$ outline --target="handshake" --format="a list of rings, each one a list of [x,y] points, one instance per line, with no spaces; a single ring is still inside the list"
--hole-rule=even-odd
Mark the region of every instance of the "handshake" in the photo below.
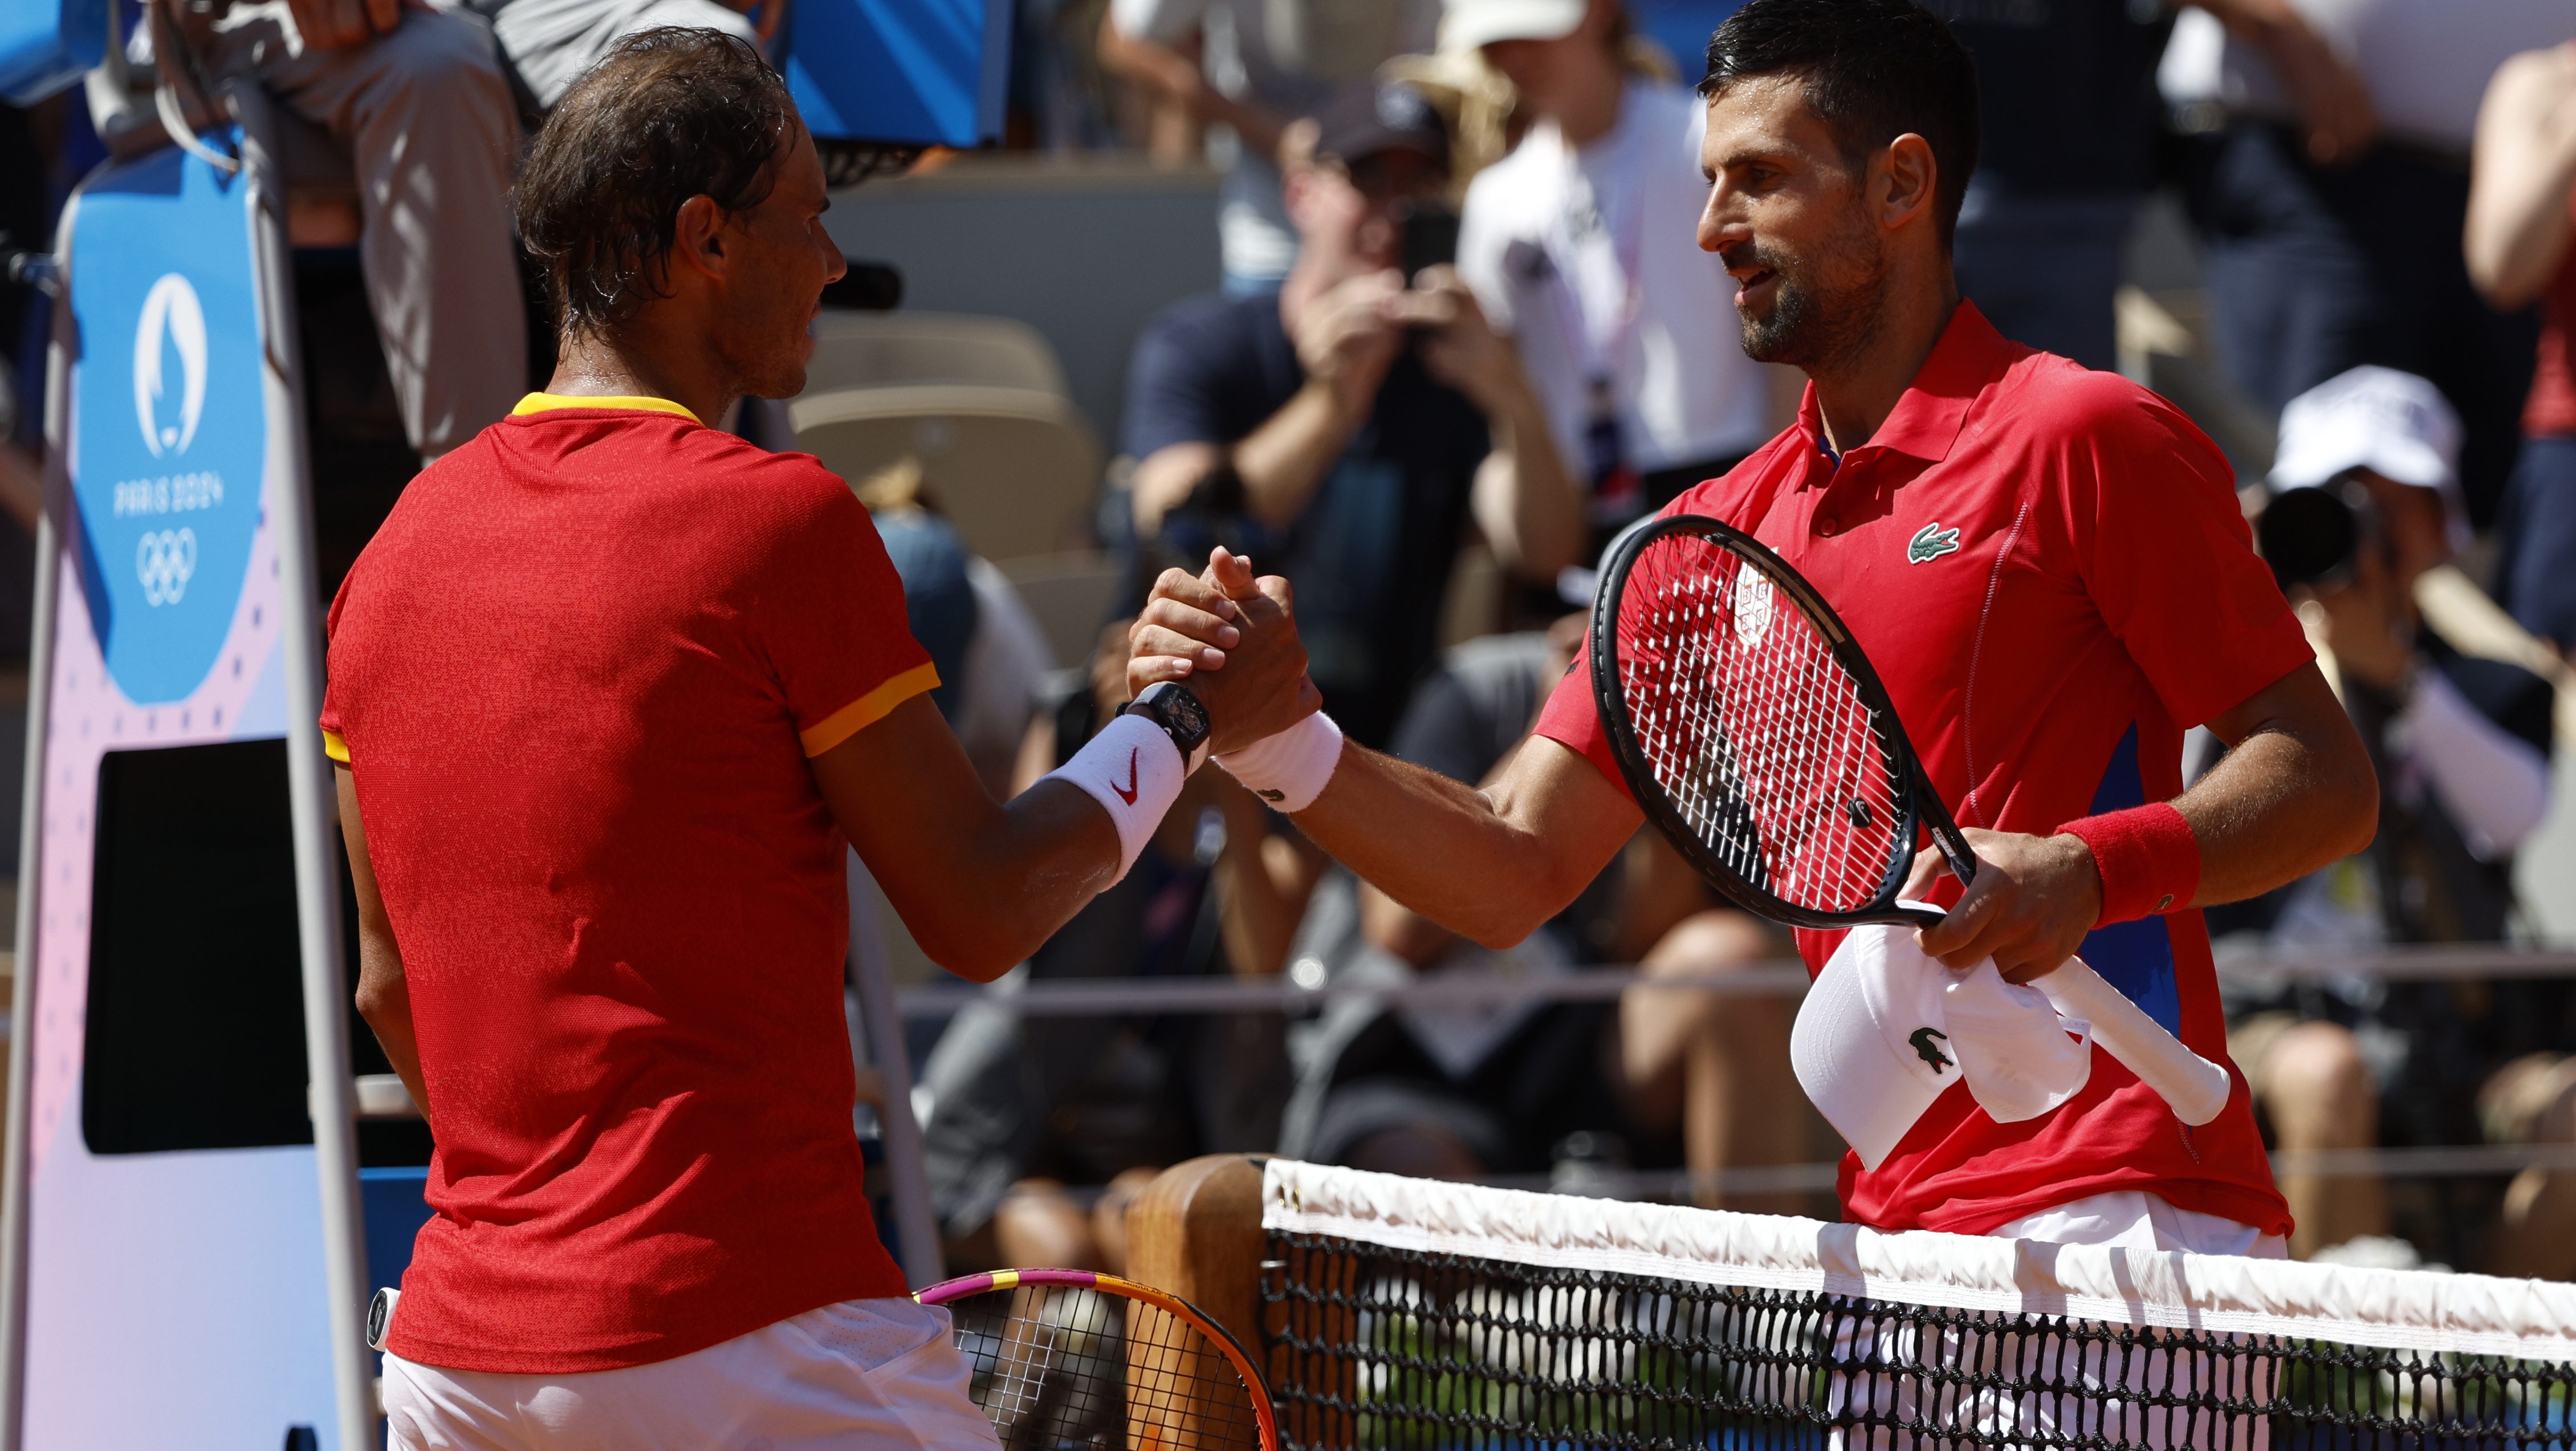
[[[1164,571],[1130,632],[1127,684],[1131,697],[1162,681],[1181,684],[1196,697],[1210,719],[1209,747],[1222,765],[1273,806],[1292,811],[1304,808],[1321,789],[1339,755],[1340,734],[1319,711],[1322,696],[1307,674],[1307,654],[1296,629],[1291,586],[1282,576],[1254,577],[1249,560],[1220,547],[1212,551],[1206,572],[1194,577],[1177,568]]]

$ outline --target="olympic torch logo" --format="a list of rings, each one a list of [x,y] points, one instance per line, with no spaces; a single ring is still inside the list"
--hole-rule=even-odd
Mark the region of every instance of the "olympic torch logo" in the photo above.
[[[207,365],[207,330],[199,298],[183,274],[169,273],[158,279],[147,294],[138,322],[134,363],[135,402],[144,442],[154,458],[187,451],[203,412]],[[175,353],[179,368],[177,422],[164,424],[160,416],[167,389],[162,367],[165,339]]]
[[[174,530],[147,531],[138,543],[137,568],[147,602],[154,606],[179,603],[196,566],[197,542],[192,529],[184,527]]]

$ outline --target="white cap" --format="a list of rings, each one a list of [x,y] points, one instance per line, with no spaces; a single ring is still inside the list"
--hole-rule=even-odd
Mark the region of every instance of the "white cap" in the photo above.
[[[1990,958],[1963,973],[1952,973],[1942,989],[1943,1008],[1952,1051],[1974,1098],[1996,1123],[2012,1123],[2040,1117],[2073,1097],[2089,1082],[2091,1037],[2089,1024],[2062,1017],[2048,997],[2037,988],[2007,983]]]
[[[1959,1079],[1955,1055],[1949,1052],[1940,989],[1944,969],[1921,952],[1912,928],[1873,924],[1851,929],[1809,989],[1792,1028],[1792,1062],[1797,1078],[1818,1109],[1855,1150],[1866,1168],[1876,1169],[1936,1098]]]
[[[1465,51],[1503,40],[1555,40],[1570,34],[1580,25],[1588,10],[1588,0],[1447,0],[1437,42],[1442,51]]]
[[[1870,1170],[1879,1167],[1932,1104],[1974,1064],[1986,1083],[1968,1080],[1982,1107],[2003,1122],[2044,1114],[2080,1090],[2089,1074],[2090,1047],[2069,1038],[2057,1012],[2039,992],[2004,985],[1989,961],[1965,976],[1955,975],[1922,951],[1911,926],[1871,925],[1852,929],[1811,986],[1792,1028],[1792,1068],[1809,1097]],[[1955,998],[1947,991],[1956,980],[1974,983]],[[1978,981],[1978,974],[1995,979],[1990,990]],[[1948,1014],[1955,1005],[1962,1015],[1955,1025]],[[1960,1040],[1972,1034],[1980,1041],[1971,1047]]]
[[[2455,409],[2431,382],[2419,376],[2384,367],[2364,366],[2351,369],[2290,400],[2281,414],[2276,461],[2268,480],[2274,492],[2321,486],[2351,470],[2364,467],[2398,484],[2434,490],[2443,496],[2454,549],[2467,544],[2467,523],[2456,470],[2464,430]]]

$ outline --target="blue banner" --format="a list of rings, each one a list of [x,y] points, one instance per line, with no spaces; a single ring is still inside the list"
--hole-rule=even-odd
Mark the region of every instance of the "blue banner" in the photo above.
[[[1010,6],[1006,0],[797,0],[789,19],[781,67],[804,120],[816,138],[972,148],[1000,135],[1008,62]]]
[[[268,443],[245,182],[171,149],[118,169],[86,188],[70,256],[71,307],[81,340],[71,386],[77,400],[75,489],[79,581],[111,676],[137,704],[167,703],[189,697],[212,669],[232,627],[257,526]]]

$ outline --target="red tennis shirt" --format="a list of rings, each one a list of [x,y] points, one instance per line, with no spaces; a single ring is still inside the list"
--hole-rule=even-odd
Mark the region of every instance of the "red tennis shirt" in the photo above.
[[[2239,704],[2312,658],[2302,630],[2251,545],[2225,458],[2181,413],[2143,387],[2007,341],[1965,302],[1876,436],[1836,460],[1827,453],[1812,388],[1796,424],[1726,475],[1680,495],[1668,512],[1711,515],[1755,535],[1814,583],[1852,630],[1882,679],[1935,787],[1963,826],[2047,835],[2069,820],[2179,795],[2181,733]],[[1875,1172],[1845,1157],[1839,1186],[1848,1214],[1874,1227],[1981,1233],[2030,1213],[2102,1192],[2149,1190],[2178,1205],[2286,1235],[2291,1219],[2271,1177],[2242,1076],[2221,1118],[2191,1130],[2115,1059],[2096,1053],[2089,1086],[2071,1103],[2036,1120],[2000,1126],[1954,1083]],[[2225,1063],[2225,1025],[2202,915],[2185,910],[2094,930],[2079,954],[2197,1052]],[[1626,789],[1600,729],[1586,662],[1555,690],[1536,731],[1586,755]],[[1841,934],[1800,932],[1800,951],[1819,970]]]
[[[388,1348],[415,1363],[512,1374],[596,1371],[671,1359],[831,1302],[907,1293],[865,1202],[841,986],[848,929],[844,842],[807,762],[937,682],[907,626],[901,585],[862,504],[812,457],[762,451],[659,399],[531,398],[419,475],[354,566],[331,609],[325,745],[351,766],[370,855],[401,954],[436,1137],[428,1202]]]

